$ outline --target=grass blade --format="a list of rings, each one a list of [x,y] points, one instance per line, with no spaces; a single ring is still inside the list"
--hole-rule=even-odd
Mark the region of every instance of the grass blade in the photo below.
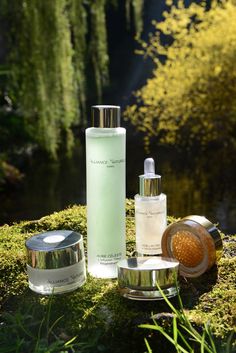
[[[63,317],[65,315],[63,315],[61,316],[54,321],[54,322],[49,329],[48,332],[47,337],[48,335],[48,338],[51,333],[53,329],[57,324]]]
[[[204,353],[205,349],[204,350],[205,346],[205,339],[206,331],[204,331],[202,336],[201,345],[201,353]]]
[[[76,340],[77,336],[74,337],[68,341],[66,342],[64,346],[67,347],[71,344]]]
[[[50,323],[51,311],[53,296],[53,294],[52,294],[49,299],[48,305],[47,307],[46,318],[45,322],[46,320],[45,324],[46,322],[46,332],[47,342],[49,338],[50,326],[49,328]]]
[[[236,332],[232,331],[227,340],[226,349],[226,353],[231,353],[232,349],[232,340],[235,333]]]
[[[157,282],[156,281],[156,285],[158,289],[158,290],[161,294],[163,298],[168,305],[171,309],[173,312],[174,313],[175,313],[177,317],[180,317],[180,313],[179,312],[172,304],[164,293],[163,291]]]
[[[175,344],[177,345],[178,336],[177,321],[176,317],[173,317],[173,336]]]
[[[34,353],[37,353],[38,349],[41,336],[41,333],[44,321],[45,321],[45,319],[44,317],[41,321],[38,332],[37,337],[36,345],[35,346]]]
[[[193,349],[187,341],[180,331],[178,331],[178,333],[183,342],[189,350],[189,353],[194,353],[194,350]]]
[[[217,353],[214,341],[213,341],[211,329],[209,323],[205,323],[204,326],[206,332],[211,344],[211,346],[213,350],[212,352],[215,353]]]
[[[146,338],[144,338],[145,343],[148,350],[148,353],[152,353],[152,350]]]
[[[179,349],[180,352],[185,353],[190,353],[178,344],[176,345],[174,340],[171,336],[166,333],[162,327],[158,326],[150,325],[146,324],[142,325],[139,326],[139,327],[151,329],[156,329],[155,330],[160,332],[168,341],[172,343],[172,345]],[[154,328],[152,327],[154,326]]]
[[[198,342],[200,345],[202,341],[202,339],[201,335],[197,334],[194,331],[194,333],[189,329],[183,325],[181,325],[182,328],[189,333],[189,335],[193,337],[194,341]],[[207,343],[205,341],[205,348],[209,353],[213,353],[211,349],[209,347]]]
[[[140,328],[144,328],[154,330],[159,331],[159,326],[157,325],[145,324],[139,325]]]

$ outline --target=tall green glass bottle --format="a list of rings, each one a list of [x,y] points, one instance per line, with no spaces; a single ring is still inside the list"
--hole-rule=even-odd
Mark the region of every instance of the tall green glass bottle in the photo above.
[[[121,259],[125,257],[125,249],[126,247],[125,236],[125,168],[126,130],[120,126],[120,107],[109,105],[97,105],[92,107],[92,115],[93,127],[86,129],[86,149],[87,193],[87,228],[88,272],[95,277],[104,278],[113,278],[117,277],[117,262]]]

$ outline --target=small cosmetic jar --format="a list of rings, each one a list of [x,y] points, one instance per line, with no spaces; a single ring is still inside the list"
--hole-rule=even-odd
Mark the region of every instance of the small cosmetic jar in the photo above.
[[[120,294],[127,298],[135,300],[162,300],[163,296],[157,287],[157,283],[167,297],[174,297],[177,293],[177,287],[176,289],[177,282],[179,263],[177,260],[160,257],[133,257],[118,261],[118,282]]]
[[[27,257],[27,270],[30,289],[41,294],[59,294],[71,291],[83,285],[86,279],[86,272],[84,252],[83,241],[82,235],[78,233],[68,230],[59,230],[55,231],[51,231],[35,235],[26,241]]]
[[[168,226],[163,235],[162,240],[162,248],[163,256],[175,258],[180,262],[180,275],[187,277],[198,277],[213,266],[221,256],[223,247],[221,236],[217,228],[209,220],[202,216],[192,215],[183,218],[183,219]]]

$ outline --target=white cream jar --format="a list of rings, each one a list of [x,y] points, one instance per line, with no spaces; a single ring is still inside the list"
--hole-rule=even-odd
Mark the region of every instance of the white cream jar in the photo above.
[[[86,272],[84,252],[83,239],[81,234],[68,230],[58,230],[38,234],[30,238],[26,241],[27,257],[27,270],[30,289],[41,294],[58,294],[71,291],[83,285],[86,279]]]

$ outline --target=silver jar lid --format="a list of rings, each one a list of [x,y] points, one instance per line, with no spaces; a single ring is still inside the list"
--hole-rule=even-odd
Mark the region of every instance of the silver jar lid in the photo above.
[[[155,291],[157,288],[157,283],[163,289],[175,286],[178,274],[179,262],[175,259],[160,257],[133,257],[119,261],[117,265],[118,267],[118,283],[121,288],[127,287],[131,289],[145,291]]]
[[[25,244],[27,251],[27,264],[33,268],[44,269],[53,269],[65,267],[70,266],[81,261],[84,257],[84,253],[83,240],[82,235],[76,232],[69,230],[56,230],[43,233],[37,234],[28,239]]]

